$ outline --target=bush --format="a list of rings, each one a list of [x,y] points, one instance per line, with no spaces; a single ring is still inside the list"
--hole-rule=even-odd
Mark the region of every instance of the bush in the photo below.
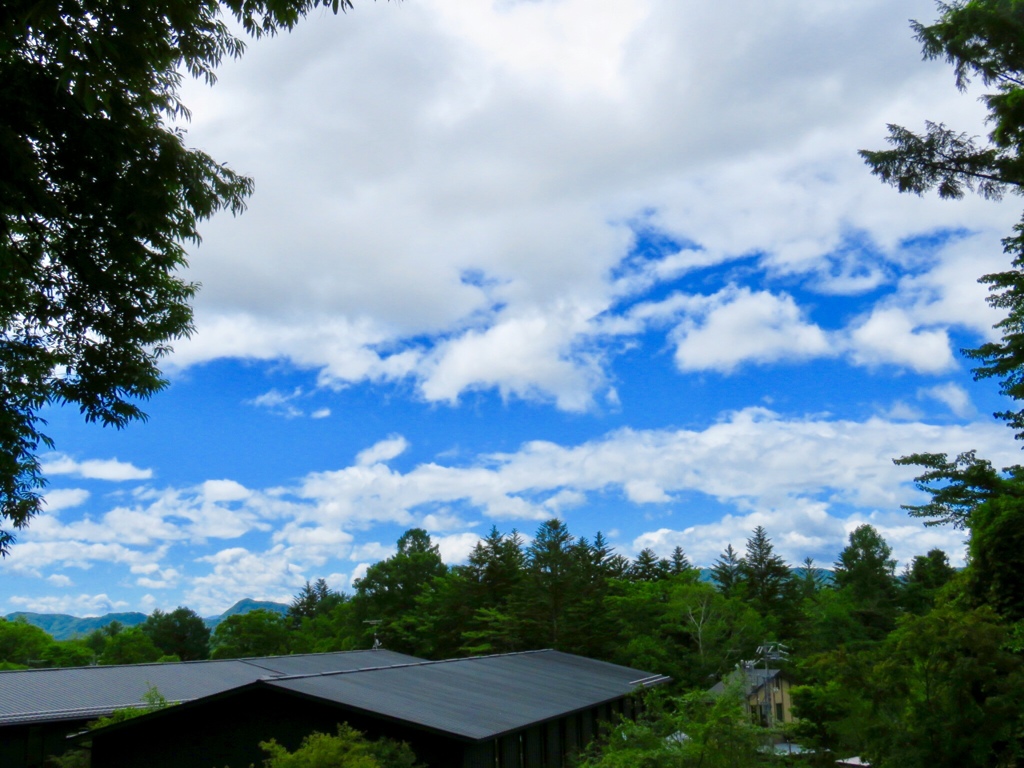
[[[271,756],[264,761],[265,768],[417,768],[416,757],[408,745],[385,739],[370,741],[358,731],[345,724],[339,724],[336,736],[317,732],[307,736],[297,750],[290,752],[273,740],[261,743],[260,747]]]

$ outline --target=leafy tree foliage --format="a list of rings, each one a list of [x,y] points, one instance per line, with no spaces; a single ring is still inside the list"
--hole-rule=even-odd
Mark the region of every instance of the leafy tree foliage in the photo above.
[[[339,724],[336,735],[315,732],[306,737],[294,752],[290,752],[274,740],[263,742],[259,745],[269,756],[264,762],[265,768],[417,768],[415,757],[408,745],[386,739],[371,741],[346,724]]]
[[[211,639],[212,652],[210,657],[217,659],[281,655],[289,653],[290,634],[287,619],[279,613],[265,609],[257,609],[246,613],[230,615],[216,626]]]
[[[439,550],[425,529],[414,528],[404,532],[397,542],[397,553],[391,557],[370,566],[363,577],[354,583],[355,593],[353,598],[355,614],[359,621],[379,621],[381,637],[388,637],[392,625],[412,613],[416,605],[417,598],[428,588],[434,578],[445,575],[448,569],[441,559]],[[367,629],[367,634],[372,636],[372,630]]]
[[[911,516],[925,518],[925,525],[951,524],[954,528],[964,529],[969,526],[971,513],[980,504],[995,497],[1009,494],[1020,495],[1024,490],[1019,481],[1024,468],[1010,467],[1000,474],[988,460],[978,458],[975,451],[966,451],[950,461],[945,453],[918,453],[896,459],[895,464],[921,467],[926,470],[915,479],[915,486],[929,496],[928,504],[902,506]]]
[[[97,662],[102,665],[133,664],[159,661],[163,655],[161,651],[140,627],[131,627],[109,637]]]
[[[1016,496],[1002,496],[986,501],[973,511],[969,548],[971,562],[967,580],[968,592],[974,603],[989,605],[1010,622],[1024,620],[1024,500]]]
[[[343,596],[331,589],[323,578],[319,578],[313,585],[308,580],[289,605],[288,616],[294,628],[301,626],[303,619],[313,619],[328,612],[336,605],[344,600]]]
[[[0,7],[0,164],[5,169],[0,191],[0,379],[0,522],[0,554],[7,554],[14,533],[39,511],[40,465],[35,455],[40,445],[51,446],[39,410],[51,403],[77,405],[87,420],[120,428],[144,415],[138,404],[165,386],[157,365],[174,340],[192,332],[190,300],[197,288],[178,275],[186,260],[185,243],[199,240],[198,224],[223,207],[239,213],[254,183],[204,153],[186,146],[184,132],[173,124],[189,116],[178,95],[183,71],[212,83],[214,69],[224,57],[238,57],[245,48],[227,17],[254,37],[292,28],[307,12],[319,6],[345,7],[349,0],[225,0],[218,2],[167,0],[145,5],[104,0],[69,0],[59,3],[9,0]]]
[[[891,558],[891,549],[884,539],[872,525],[864,524],[855,529],[849,536],[849,544],[841,553],[834,567],[834,582],[836,587],[848,594],[853,610],[864,625],[874,629],[881,637],[891,630],[895,619],[897,591],[895,572],[896,561]]]
[[[5,619],[0,619],[0,659],[22,665],[28,666],[29,662],[36,659],[41,659],[44,651],[53,640],[45,631],[29,624],[25,621],[9,621]]]
[[[577,764],[581,768],[742,768],[766,762],[760,749],[763,745],[763,735],[744,712],[741,697],[734,691],[720,697],[711,697],[702,692],[696,692],[655,705],[647,716],[636,722],[624,720],[604,738],[595,742]]]
[[[912,562],[907,568],[902,579],[903,583],[900,596],[900,603],[907,611],[920,615],[925,613],[933,607],[939,591],[952,581],[956,574],[955,570],[950,564],[946,553],[939,549],[932,549],[925,556],[919,555],[914,557]]]
[[[879,647],[854,653],[832,652],[816,663],[817,683],[794,691],[801,734],[818,746],[851,749],[867,757],[871,764],[889,768],[933,768],[937,766],[1012,766],[1021,756],[1023,717],[1018,698],[1022,677],[1022,658],[1006,649],[1007,630],[989,608],[965,611],[947,605],[924,616],[905,615],[897,628]]]
[[[210,630],[200,616],[190,609],[180,606],[167,614],[157,608],[140,627],[164,656],[175,656],[184,661],[200,660],[209,658],[209,648]]]

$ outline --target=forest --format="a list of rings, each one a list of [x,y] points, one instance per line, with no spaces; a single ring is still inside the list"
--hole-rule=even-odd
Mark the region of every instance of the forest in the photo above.
[[[861,755],[876,765],[1014,765],[1024,721],[1017,693],[1024,688],[1020,657],[1024,635],[1024,607],[1019,586],[1019,484],[991,470],[992,489],[960,523],[970,530],[970,565],[953,569],[945,552],[936,549],[917,556],[898,574],[889,545],[871,524],[857,527],[829,569],[808,561],[795,568],[776,554],[768,531],[758,526],[739,549],[729,545],[708,569],[696,568],[679,547],[665,559],[646,549],[631,560],[611,550],[602,534],[576,536],[557,518],[543,523],[529,540],[517,531],[492,531],[477,544],[465,565],[446,565],[426,530],[410,529],[398,540],[396,554],[371,566],[350,595],[335,591],[322,579],[307,583],[292,600],[287,616],[262,609],[227,617],[212,633],[189,608],[155,612],[138,628],[110,625],[83,638],[59,642],[24,622],[0,622],[0,655],[10,669],[29,659],[56,666],[228,658],[383,647],[430,659],[553,648],[673,677],[671,701],[651,704],[653,731],[679,728],[678,718],[690,708],[686,728],[708,719],[706,690],[742,662],[757,661],[760,646],[782,643],[787,657],[775,661],[797,685],[793,695],[799,721],[778,734],[822,755]],[[750,741],[758,729],[748,722],[730,738]],[[734,707],[715,716],[735,729],[739,710]],[[942,486],[932,504],[946,504],[950,486]],[[966,467],[976,477],[986,468],[976,459]],[[651,749],[671,752],[671,743],[658,738]]]

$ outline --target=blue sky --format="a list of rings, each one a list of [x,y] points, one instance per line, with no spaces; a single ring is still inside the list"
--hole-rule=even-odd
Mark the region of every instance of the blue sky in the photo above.
[[[577,536],[603,531],[622,554],[682,547],[701,565],[763,524],[786,558],[831,564],[852,529],[867,521],[881,530],[902,562],[937,545],[962,563],[962,536],[910,520],[898,507],[917,501],[912,469],[894,467],[891,458],[912,452],[977,450],[1001,466],[1020,460],[1011,433],[990,417],[1002,405],[993,382],[975,383],[958,349],[991,338],[995,316],[975,279],[1004,265],[999,242],[1019,216],[1019,202],[902,197],[870,176],[855,150],[882,146],[887,121],[919,129],[927,118],[984,134],[977,94],[959,95],[945,65],[922,62],[907,21],[935,17],[930,2],[867,0],[823,6],[814,0],[739,1],[724,9],[706,0],[635,0],[620,3],[406,0],[400,3],[362,3],[341,18],[317,12],[291,34],[251,44],[243,59],[224,65],[217,85],[185,84],[189,142],[257,180],[248,212],[207,221],[202,245],[192,250],[189,277],[203,285],[196,301],[196,332],[165,361],[170,386],[148,404],[149,420],[117,433],[82,423],[72,410],[47,412],[56,449],[45,457],[47,506],[0,565],[7,587],[0,609],[92,614],[187,605],[210,616],[243,597],[288,600],[308,578],[345,589],[410,526],[427,527],[450,563],[460,562],[491,526],[531,534],[546,517],[561,516]]]

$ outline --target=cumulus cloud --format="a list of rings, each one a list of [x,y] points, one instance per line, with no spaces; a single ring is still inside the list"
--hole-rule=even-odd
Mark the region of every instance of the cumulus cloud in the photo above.
[[[744,362],[765,363],[831,355],[833,349],[824,331],[806,320],[791,297],[774,295],[767,292],[752,292],[747,289],[728,289],[714,296],[695,299],[690,315],[675,330],[677,365],[683,370],[717,370],[728,373]]]
[[[923,329],[916,327],[906,312],[897,308],[887,308],[874,310],[865,320],[850,331],[849,340],[854,361],[859,364],[870,365],[894,364],[907,366],[920,373],[941,373],[955,366],[946,329]]]
[[[43,498],[44,509],[53,515],[63,509],[71,508],[79,506],[85,502],[90,496],[89,492],[83,489],[70,488],[66,489],[52,489],[47,491]]]
[[[186,591],[186,601],[203,615],[220,614],[240,599],[257,595],[264,599],[288,603],[307,578],[299,566],[291,562],[283,545],[277,545],[264,552],[254,552],[242,547],[233,547],[199,558],[199,562],[213,566],[207,574],[194,577]]]
[[[728,15],[712,4],[642,0],[580,11],[581,2],[488,4],[469,10],[448,0],[430,0],[411,8],[369,7],[345,18],[301,25],[288,36],[252,44],[243,64],[225,64],[215,96],[199,85],[188,84],[184,97],[193,107],[192,139],[260,179],[248,216],[212,220],[190,275],[203,284],[197,307],[197,334],[179,344],[171,361],[177,368],[223,357],[284,361],[315,372],[320,386],[410,381],[425,401],[455,404],[468,392],[484,389],[573,411],[592,409],[604,393],[614,400],[607,335],[638,336],[650,326],[619,313],[620,303],[692,271],[743,260],[753,287],[736,286],[675,318],[670,337],[680,369],[731,371],[742,365],[832,357],[840,347],[793,296],[768,284],[796,278],[823,296],[857,295],[895,284],[898,297],[866,314],[844,347],[860,365],[900,365],[931,373],[951,367],[947,329],[954,324],[987,334],[992,313],[980,307],[979,261],[999,256],[998,237],[1012,223],[1006,211],[973,199],[956,205],[898,195],[871,178],[851,148],[880,144],[886,120],[945,113],[965,130],[982,127],[980,107],[958,95],[942,65],[922,64],[905,19],[934,14],[927,0],[849,4],[825,16],[808,0],[788,0],[769,13],[754,0],[744,0]],[[911,275],[903,275],[915,236],[959,229],[970,232]],[[631,254],[641,228],[696,245],[637,262]],[[300,412],[292,393],[272,390],[256,399],[286,415]],[[357,70],[361,76],[340,84],[332,73]]]
[[[558,513],[577,534],[589,533],[588,500],[612,500],[639,518],[645,510],[656,509],[662,526],[619,545],[629,555],[648,545],[663,555],[680,544],[696,562],[710,563],[729,542],[738,547],[755,525],[765,525],[783,556],[796,563],[805,557],[834,558],[850,531],[864,521],[877,526],[904,560],[938,545],[957,557],[963,536],[948,530],[926,529],[900,512],[899,505],[921,501],[912,484],[914,469],[894,466],[892,459],[914,446],[953,453],[970,446],[1002,467],[1018,459],[1011,437],[1000,424],[935,425],[871,418],[863,421],[785,417],[760,407],[730,413],[705,428],[619,429],[572,445],[530,440],[512,452],[483,455],[459,466],[423,462],[401,473],[380,462],[405,450],[405,439],[397,434],[361,452],[354,465],[334,471],[311,473],[295,486],[268,490],[249,489],[231,480],[211,480],[190,489],[140,490],[134,506],[117,506],[101,516],[64,523],[49,514],[38,518],[17,547],[16,556],[0,562],[2,571],[64,582],[63,570],[96,566],[124,569],[136,586],[151,590],[183,589],[188,604],[215,614],[242,597],[286,600],[303,582],[346,560],[357,563],[352,579],[369,563],[390,556],[395,549],[356,534],[381,527],[423,525],[432,530],[447,562],[463,562],[477,539],[480,516],[521,529]],[[198,575],[171,559],[170,553],[181,546],[205,547],[209,540],[234,542],[194,561],[207,569]]]
[[[114,459],[77,461],[67,455],[58,453],[41,456],[41,469],[44,475],[70,475],[86,479],[92,479],[112,481],[129,481],[150,479],[153,475],[152,470],[138,468],[131,464]]]
[[[80,595],[51,596],[32,598],[16,596],[9,597],[9,602],[21,610],[42,613],[56,613],[69,614],[86,617],[97,616],[112,612],[123,610],[130,606],[127,602],[119,600],[113,600],[105,594],[78,594]]]

